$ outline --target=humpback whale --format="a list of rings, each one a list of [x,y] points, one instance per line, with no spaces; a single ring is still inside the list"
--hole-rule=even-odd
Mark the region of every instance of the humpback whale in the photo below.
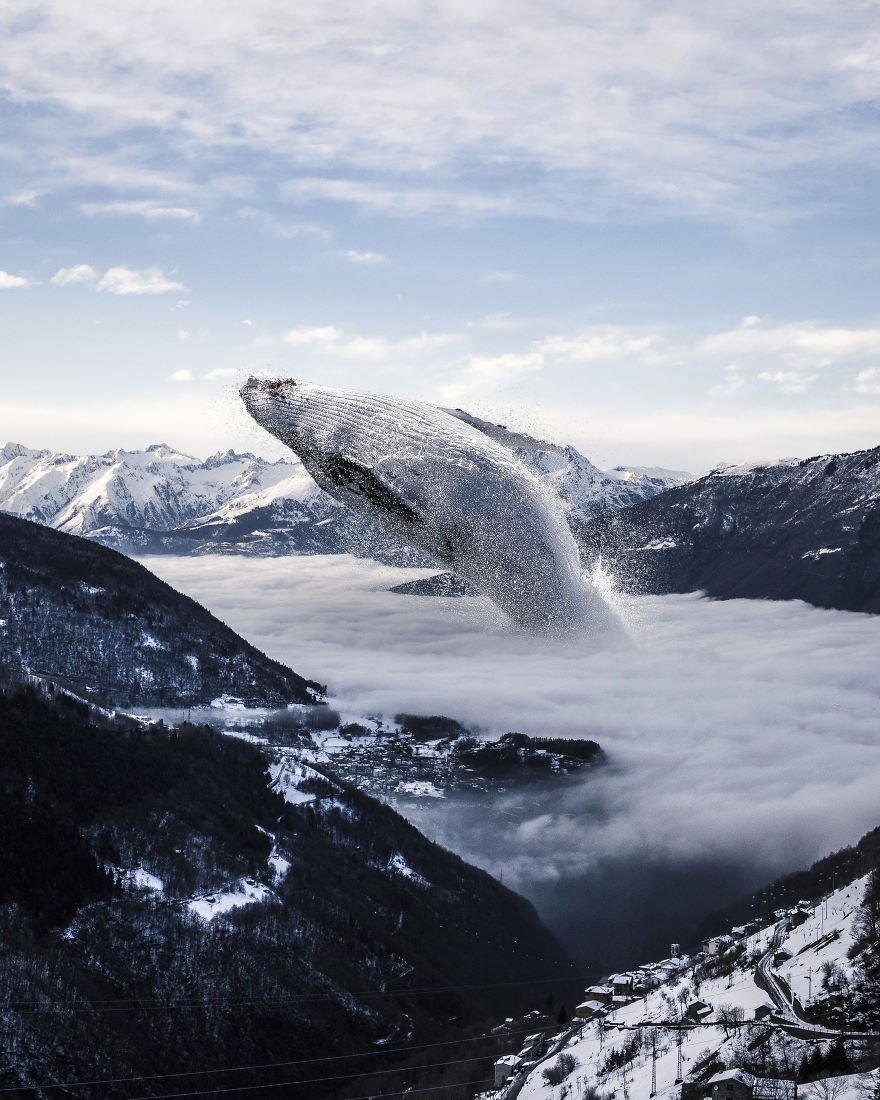
[[[290,378],[269,380],[250,378],[239,390],[252,418],[297,454],[317,484],[331,495],[463,577],[518,624],[530,630],[558,632],[581,628],[606,629],[615,619],[602,597],[582,576],[577,550],[559,502],[509,450],[470,424],[435,406],[376,394],[348,392]]]

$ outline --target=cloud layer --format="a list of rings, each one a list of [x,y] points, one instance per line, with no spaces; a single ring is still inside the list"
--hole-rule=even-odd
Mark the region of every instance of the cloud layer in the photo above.
[[[614,864],[706,861],[773,872],[804,862],[854,839],[878,822],[876,753],[880,734],[880,686],[876,674],[880,619],[812,608],[802,604],[749,601],[711,602],[692,596],[619,600],[629,639],[617,645],[551,643],[513,632],[483,600],[436,601],[394,596],[385,590],[403,571],[337,557],[264,560],[158,558],[147,563],[160,575],[202,602],[264,650],[329,685],[341,709],[360,713],[410,711],[447,714],[496,734],[509,730],[598,739],[610,756],[609,767],[538,807],[517,799],[487,827],[465,839],[442,809],[428,824],[435,834],[528,892]]]
[[[292,6],[268,0],[247,4],[139,4],[123,0],[112,9],[74,10],[62,0],[12,0],[0,23],[5,39],[0,78],[14,106],[28,112],[44,140],[29,173],[48,183],[51,177],[178,193],[235,190],[242,158],[263,157],[287,168],[289,197],[345,200],[396,214],[445,209],[471,214],[531,212],[595,215],[611,205],[659,204],[724,213],[756,212],[794,199],[810,205],[810,173],[877,166],[873,118],[863,105],[877,96],[876,42],[860,9],[830,3],[721,6],[708,13],[681,0],[660,10],[642,0],[593,5],[484,0],[466,6],[447,0],[424,9],[386,3],[353,9],[339,0],[311,0]],[[125,211],[148,217],[192,218],[191,207],[174,202]]]

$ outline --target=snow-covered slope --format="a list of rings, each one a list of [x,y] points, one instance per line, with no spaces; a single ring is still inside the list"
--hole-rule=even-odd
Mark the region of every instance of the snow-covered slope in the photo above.
[[[783,599],[800,598],[820,606],[880,613],[880,452],[879,448],[847,454],[823,455],[803,460],[786,459],[763,466],[724,468],[627,509],[596,516],[574,527],[585,558],[601,558],[623,588],[646,593],[684,592],[703,588],[710,596]]]
[[[355,515],[318,488],[299,461],[270,462],[252,454],[218,453],[203,461],[157,443],[142,451],[114,450],[101,455],[69,455],[8,444],[0,450],[0,509],[70,533],[86,536],[126,551],[191,553],[226,552],[265,554],[352,552],[403,563],[414,561],[414,554],[364,518]],[[530,468],[551,484],[582,519],[643,500],[684,479],[676,472],[627,470],[601,472],[576,451],[495,429]]]
[[[576,1020],[544,1050],[540,1062],[524,1062],[508,1086],[486,1096],[541,1100],[590,1095],[591,1086],[601,1095],[678,1100],[682,1093],[681,1081],[699,1083],[693,1095],[709,1095],[713,1076],[744,1069],[752,1075],[793,1079],[817,1047],[826,1058],[842,1030],[804,1022],[799,1018],[821,1003],[840,980],[846,982],[853,969],[846,953],[852,945],[854,921],[868,881],[867,875],[838,889],[811,905],[775,914],[769,923],[736,929],[708,954],[648,964],[629,975],[611,976],[604,987],[621,989],[630,975],[637,991],[618,995],[619,1003],[600,1008],[597,1018]],[[867,1057],[877,1039],[854,1020],[844,1029],[849,1058]],[[545,1078],[544,1072],[559,1064],[559,1055],[570,1055],[563,1093]],[[586,991],[582,1017],[595,1010],[587,1007],[599,986]],[[754,1095],[795,1096],[774,1084],[774,1090]],[[768,972],[775,991],[772,997],[760,971]]]
[[[573,447],[540,440],[481,419],[459,409],[446,411],[481,431],[514,452],[523,463],[550,485],[573,511],[585,518],[626,507],[650,498],[669,488],[690,481],[693,475],[686,472],[656,468],[619,466],[607,471],[601,470]]]

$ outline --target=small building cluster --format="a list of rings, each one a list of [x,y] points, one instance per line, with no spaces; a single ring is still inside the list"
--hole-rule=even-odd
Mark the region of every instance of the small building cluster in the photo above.
[[[795,1080],[759,1078],[741,1069],[729,1069],[718,1073],[709,1079],[706,1087],[711,1090],[706,1094],[713,1100],[797,1100],[798,1089]]]
[[[545,1032],[537,1032],[527,1036],[519,1052],[504,1055],[495,1062],[494,1073],[495,1083],[494,1087],[498,1089],[504,1085],[524,1066],[538,1058],[543,1052],[545,1041]]]

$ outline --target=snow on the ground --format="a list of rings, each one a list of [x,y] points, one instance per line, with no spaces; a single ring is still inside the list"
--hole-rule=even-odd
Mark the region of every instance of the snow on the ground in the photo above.
[[[162,879],[141,867],[128,870],[121,870],[120,872],[125,882],[137,888],[155,892],[164,892],[164,883]]]
[[[406,795],[422,797],[441,798],[445,798],[445,792],[441,789],[435,786],[433,782],[426,780],[413,780],[409,781],[404,781],[399,784],[397,791],[398,795]]]
[[[272,870],[274,883],[279,884],[286,878],[291,866],[291,862],[274,849],[268,860],[269,865]]]
[[[729,1005],[743,1008],[746,1022],[754,1019],[756,1009],[769,1003],[769,997],[755,984],[752,970],[735,970],[733,975],[703,981],[695,992],[692,965],[680,975],[642,998],[610,1013],[603,1024],[587,1023],[568,1041],[564,1049],[575,1057],[577,1066],[565,1084],[554,1088],[543,1079],[542,1072],[556,1061],[556,1055],[536,1065],[519,1094],[520,1100],[561,1100],[564,1096],[577,1097],[587,1084],[597,1085],[602,1092],[628,1095],[636,1100],[649,1097],[652,1091],[651,1026],[676,1020],[680,1008],[679,993],[686,989],[689,1000],[699,999],[714,1008],[705,1024],[682,1034],[682,1075],[686,1077],[694,1065],[710,1052],[716,1052],[729,1066],[736,1066],[736,1032],[732,1028],[728,1035],[718,1020],[719,1007]],[[795,982],[795,991],[806,1000],[808,970],[812,970],[814,998],[821,984],[821,967],[826,962],[847,967],[846,951],[851,943],[853,911],[862,899],[867,878],[861,878],[834,891],[813,909],[807,922],[781,934],[781,945],[796,954],[778,968],[780,975]],[[678,1056],[674,1032],[657,1032],[657,1100],[678,1100],[681,1085],[676,1083]],[[642,1031],[642,1050],[626,1068],[626,1083],[621,1069],[599,1076],[596,1071],[612,1051],[621,1050],[639,1027]],[[746,957],[766,952],[781,920],[746,938]],[[846,1079],[846,1090],[838,1100],[856,1100],[856,1075]]]
[[[194,898],[187,903],[189,910],[206,921],[210,921],[216,916],[246,905],[275,898],[274,893],[265,885],[249,880],[241,879],[232,888],[222,892],[218,891]]]
[[[269,743],[267,738],[255,735],[243,730],[231,729],[221,729],[223,735],[244,741],[252,744],[261,745],[266,745]]]
[[[429,888],[432,884],[426,878],[409,866],[402,854],[397,852],[392,855],[385,868],[389,871],[409,879],[418,885]]]
[[[816,1082],[804,1085],[799,1091],[799,1096],[804,1100],[864,1100],[872,1094],[866,1091],[869,1079],[869,1074],[850,1074],[831,1079],[833,1085],[827,1085],[823,1082]]]
[[[300,785],[308,778],[312,778],[317,774],[307,766],[285,754],[280,757],[270,764],[269,769],[272,789],[280,793],[289,805],[301,805],[315,801],[316,797],[314,793],[301,790]]]
[[[852,969],[846,954],[852,943],[852,910],[861,902],[868,879],[863,877],[829,895],[822,904],[815,907],[809,920],[788,934],[785,946],[794,953],[792,958],[778,967],[778,971],[787,981],[795,994],[804,1005],[821,993],[822,977],[822,966],[827,963],[840,967],[848,974]]]

